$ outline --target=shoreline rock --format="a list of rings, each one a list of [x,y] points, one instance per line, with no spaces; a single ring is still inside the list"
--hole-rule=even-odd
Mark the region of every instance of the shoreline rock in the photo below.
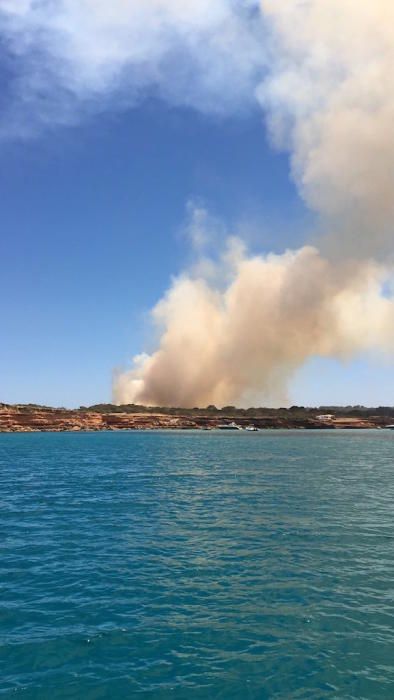
[[[376,416],[365,418],[359,418],[336,416],[329,421],[319,420],[315,417],[301,418],[288,416],[270,415],[250,418],[243,416],[226,415],[214,416],[200,412],[197,416],[185,415],[173,415],[156,412],[131,413],[125,412],[101,412],[86,410],[63,409],[42,407],[0,405],[0,432],[6,433],[19,432],[61,432],[141,430],[163,429],[167,430],[182,429],[198,429],[203,430],[216,428],[220,423],[234,421],[244,428],[252,422],[258,429],[372,429],[386,426],[393,421],[391,417]]]

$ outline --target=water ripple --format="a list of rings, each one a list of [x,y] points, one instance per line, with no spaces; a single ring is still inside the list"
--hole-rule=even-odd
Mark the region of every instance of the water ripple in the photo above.
[[[292,699],[385,700],[394,698],[394,435],[385,431],[335,432],[266,431],[253,435],[182,432],[0,435],[0,695],[28,700],[87,700],[136,698],[162,700],[285,700]]]

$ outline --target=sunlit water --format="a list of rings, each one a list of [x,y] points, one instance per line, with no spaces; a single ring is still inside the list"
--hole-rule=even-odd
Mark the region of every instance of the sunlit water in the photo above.
[[[0,435],[0,643],[0,695],[28,700],[153,698],[158,700],[265,699],[394,699],[394,434],[387,431],[355,432],[270,431],[257,433],[183,432],[137,432],[89,434],[34,434]]]

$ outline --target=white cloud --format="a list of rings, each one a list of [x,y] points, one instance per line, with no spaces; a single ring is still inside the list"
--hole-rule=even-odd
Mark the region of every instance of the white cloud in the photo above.
[[[258,10],[253,2],[245,0],[203,0],[188,2],[177,0],[81,0],[21,0],[17,1],[0,0],[0,34],[11,55],[18,58],[12,88],[13,94],[12,111],[18,125],[27,131],[36,129],[40,123],[66,123],[78,119],[85,110],[96,109],[106,103],[113,109],[132,104],[148,91],[160,95],[173,103],[192,106],[202,111],[220,113],[244,108],[253,102],[255,88],[261,77],[264,61],[264,46]],[[32,109],[27,119],[25,109],[27,103]],[[3,130],[8,128],[3,119]]]

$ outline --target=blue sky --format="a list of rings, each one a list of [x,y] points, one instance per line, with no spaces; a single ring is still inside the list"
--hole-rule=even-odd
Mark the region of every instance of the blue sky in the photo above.
[[[273,155],[263,136],[260,113],[237,119],[215,119],[202,116],[190,109],[171,109],[161,101],[151,101],[118,116],[104,115],[72,129],[57,129],[32,140],[2,144],[0,191],[2,206],[1,305],[2,328],[6,342],[1,344],[2,400],[12,402],[39,402],[70,405],[110,400],[112,369],[123,364],[149,340],[146,315],[168,284],[171,275],[176,274],[190,257],[189,243],[182,232],[187,214],[187,201],[194,200],[202,203],[232,231],[247,224],[252,245],[281,248],[284,240],[282,225],[287,219],[303,221],[304,211],[287,176],[287,158]],[[259,233],[264,226],[263,241]]]
[[[229,231],[248,231],[250,249],[279,251],[302,240],[302,232],[310,226],[309,218],[289,178],[287,157],[274,152],[267,143],[260,112],[229,119],[201,116],[192,109],[170,108],[164,102],[151,100],[119,115],[101,115],[78,127],[56,129],[31,140],[1,144],[0,198],[2,202],[1,287],[1,320],[3,340],[0,347],[1,399],[7,402],[32,402],[72,406],[110,400],[113,368],[126,365],[129,358],[149,345],[148,311],[166,289],[170,278],[187,263],[191,251],[183,232],[188,200],[201,201],[210,213],[222,221]],[[372,362],[358,360],[345,366],[332,361],[312,361],[294,382],[292,397],[296,403],[364,402],[389,404],[393,385],[388,368]]]
[[[331,37],[327,23],[309,22],[318,4],[301,3],[285,8],[271,0],[201,0],[186,5],[178,0],[85,0],[54,3],[50,0],[4,0],[0,8],[0,196],[1,206],[0,277],[0,401],[75,406],[110,400],[113,371],[126,367],[135,354],[156,350],[148,313],[168,289],[172,279],[193,262],[193,250],[186,232],[192,205],[204,210],[222,233],[211,242],[211,253],[217,254],[229,234],[239,235],[252,253],[282,252],[311,240],[316,222],[298,194],[318,210],[323,224],[331,210],[351,219],[350,238],[341,241],[351,259],[363,246],[382,259],[381,234],[391,230],[392,197],[384,207],[382,232],[375,228],[381,214],[382,193],[388,188],[385,174],[393,168],[382,159],[381,135],[385,133],[357,80],[359,59],[347,41],[337,46],[337,31]],[[390,361],[364,355],[344,363],[312,357],[296,376],[290,387],[290,402],[301,404],[392,404],[394,380]],[[348,320],[349,331],[358,328],[356,347],[372,347],[375,307],[386,320],[391,318],[379,293],[362,325]],[[271,148],[264,119],[270,120],[272,132],[297,159],[297,187],[291,179],[289,155]],[[338,109],[339,143],[325,129],[333,108]],[[376,139],[366,139],[361,120],[348,120],[348,105],[352,114],[362,113]],[[344,28],[352,38],[354,19],[371,22],[359,7]],[[357,164],[371,162],[372,175],[366,179]],[[297,45],[291,39],[298,22]],[[282,330],[275,337],[279,351],[281,340]],[[292,337],[300,333],[298,320]],[[330,263],[331,284],[335,265]]]

